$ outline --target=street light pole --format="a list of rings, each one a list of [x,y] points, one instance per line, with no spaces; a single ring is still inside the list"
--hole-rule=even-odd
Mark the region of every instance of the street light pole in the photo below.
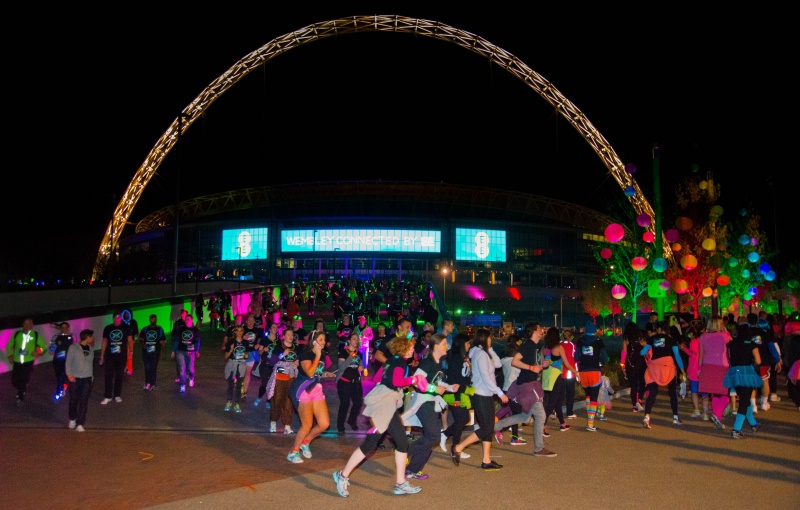
[[[238,269],[237,273],[238,281],[238,288],[240,291],[241,287],[241,267],[242,247],[238,245],[237,249],[239,257]]]
[[[444,268],[442,269],[443,279],[443,304],[445,305],[445,309],[447,308],[446,293],[446,279],[448,272],[448,268]]]

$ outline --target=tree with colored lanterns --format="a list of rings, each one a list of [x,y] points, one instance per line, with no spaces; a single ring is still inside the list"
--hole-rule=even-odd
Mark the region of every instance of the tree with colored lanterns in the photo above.
[[[665,236],[670,243],[676,263],[669,266],[665,274],[677,296],[679,312],[684,296],[688,298],[686,305],[690,307],[695,318],[700,317],[700,305],[703,298],[716,299],[717,278],[724,260],[720,253],[726,249],[727,226],[722,220],[723,208],[716,203],[720,192],[720,186],[715,184],[710,173],[703,176],[696,173],[697,169],[696,164],[693,168],[693,174],[683,180],[675,190],[676,204],[674,228],[666,229]]]

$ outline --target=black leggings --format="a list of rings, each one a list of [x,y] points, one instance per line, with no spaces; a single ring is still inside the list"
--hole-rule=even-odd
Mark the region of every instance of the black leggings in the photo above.
[[[565,422],[562,408],[566,392],[565,381],[562,377],[558,377],[552,389],[549,393],[546,405],[545,406],[545,416],[549,417],[554,410],[560,424],[563,425]]]
[[[475,394],[471,397],[475,418],[475,422],[479,425],[479,429],[475,431],[477,435],[482,442],[491,442],[494,434],[494,421],[495,413],[493,396],[484,396]]]
[[[459,406],[452,405],[448,408],[453,420],[452,424],[444,431],[445,437],[453,437],[453,443],[457,444],[461,442],[463,431],[469,421],[470,417],[469,409],[465,407],[461,407],[459,402]]]
[[[678,409],[677,377],[673,377],[667,385],[668,395],[669,393],[670,403],[673,415],[678,415]],[[659,385],[655,382],[646,385],[648,392],[645,407],[645,413],[649,415],[656,400],[659,389]]]
[[[408,439],[405,433],[405,428],[398,414],[396,412],[392,417],[386,431],[383,433],[374,432],[367,435],[362,443],[359,447],[364,455],[368,455],[376,450],[379,443],[384,434],[388,434],[395,444],[395,451],[402,453],[408,453]]]

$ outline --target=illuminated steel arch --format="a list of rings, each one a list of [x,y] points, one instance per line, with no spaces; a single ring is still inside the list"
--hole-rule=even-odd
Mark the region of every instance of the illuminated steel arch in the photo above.
[[[580,110],[546,79],[509,52],[476,35],[439,22],[393,15],[372,15],[351,17],[316,23],[278,37],[242,58],[205,88],[176,118],[160,138],[142,163],[117,206],[101,243],[91,279],[97,280],[105,269],[111,250],[112,240],[118,239],[144,189],[166,156],[178,141],[180,135],[188,129],[215,100],[252,71],[275,57],[304,44],[334,36],[360,32],[391,32],[415,34],[455,44],[484,57],[521,80],[545,100],[580,133],[601,159],[621,188],[632,187],[635,192],[629,199],[637,213],[646,213],[655,218],[652,207],[643,195],[636,181],[624,169],[624,165],[612,147]],[[665,254],[671,257],[670,243],[664,243]],[[655,227],[652,221],[648,229],[655,234]]]

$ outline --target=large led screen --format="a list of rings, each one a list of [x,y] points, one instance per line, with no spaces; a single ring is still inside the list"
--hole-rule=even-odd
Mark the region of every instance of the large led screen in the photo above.
[[[222,260],[266,260],[268,253],[268,228],[241,228],[243,229],[223,230],[222,235]]]
[[[469,261],[506,262],[506,231],[493,230],[469,228],[456,228],[456,260]]]
[[[337,251],[358,252],[400,252],[423,253],[441,253],[441,231],[435,230],[416,230],[382,229],[375,229],[319,229],[285,230],[281,231],[281,248],[283,252],[333,252]]]

